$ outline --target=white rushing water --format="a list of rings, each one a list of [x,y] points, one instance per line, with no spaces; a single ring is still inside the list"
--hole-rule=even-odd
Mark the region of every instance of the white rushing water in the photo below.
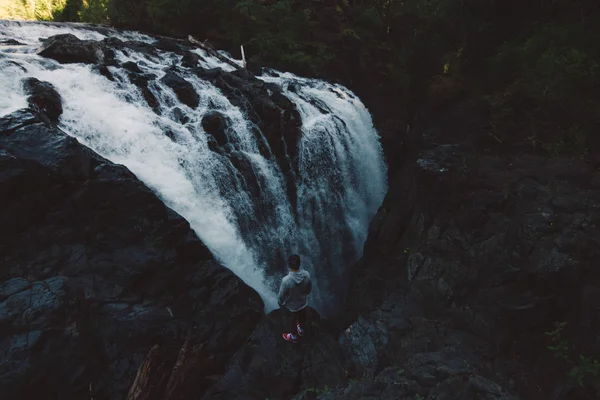
[[[181,73],[201,97],[199,106],[193,109],[179,102],[173,91],[160,81],[167,67],[180,62],[181,56],[161,51],[155,57],[133,52],[116,52],[120,64],[133,60],[143,72],[157,75],[148,87],[158,100],[161,115],[157,115],[146,103],[139,89],[130,82],[127,72],[118,67],[108,67],[116,80],[111,81],[98,73],[92,66],[81,64],[62,64],[36,55],[41,39],[63,33],[70,33],[82,39],[101,40],[110,35],[121,39],[154,43],[154,38],[134,32],[96,31],[60,25],[0,21],[0,41],[13,38],[26,46],[0,45],[0,117],[27,105],[21,82],[23,78],[32,77],[52,83],[62,96],[64,111],[60,120],[60,128],[111,161],[125,165],[170,207],[187,219],[200,238],[220,261],[259,293],[265,302],[266,312],[276,308],[276,289],[286,266],[265,265],[297,251],[302,258],[303,266],[312,273],[315,285],[312,305],[325,314],[334,313],[340,300],[336,295],[344,276],[344,270],[360,257],[370,221],[383,199],[386,189],[386,172],[380,144],[369,113],[357,97],[344,87],[273,71],[259,78],[283,87],[283,92],[296,106],[302,118],[302,136],[298,145],[299,159],[296,173],[297,198],[292,204],[287,195],[285,178],[276,160],[263,157],[251,121],[214,86],[189,71]],[[256,177],[262,204],[267,206],[252,231],[244,231],[240,225],[252,225],[253,217],[258,212],[256,202],[230,158],[209,149],[209,136],[202,128],[201,120],[210,111],[217,111],[226,116],[229,123],[227,133],[231,153],[246,160]],[[233,68],[199,49],[193,51],[202,57],[199,66],[229,70]]]

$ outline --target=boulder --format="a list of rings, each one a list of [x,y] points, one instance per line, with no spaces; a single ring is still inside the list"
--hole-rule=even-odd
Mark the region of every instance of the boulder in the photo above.
[[[25,45],[25,44],[13,39],[1,39],[0,41],[0,45],[13,46],[21,46]]]
[[[259,398],[287,398],[297,392],[312,388],[337,385],[345,380],[342,352],[331,333],[315,311],[311,310],[313,324],[305,329],[306,333],[297,343],[290,343],[284,340],[281,335],[291,323],[290,315],[286,310],[278,309],[265,316],[253,332],[244,346],[238,350],[229,362],[225,374],[206,393],[203,399]]]
[[[154,44],[154,45],[157,49],[169,52],[177,53],[181,53],[183,52],[181,47],[177,42],[176,40],[171,38],[165,37],[160,37]]]
[[[109,80],[114,82],[116,80],[115,79],[108,67],[108,65],[104,64],[98,64],[100,65],[95,65],[93,68],[101,75],[108,79]]]
[[[255,75],[258,76],[262,75],[263,67],[263,63],[259,56],[254,55],[249,58],[247,63],[246,68]]]
[[[157,57],[156,47],[153,45],[148,43],[137,41],[123,41],[115,37],[108,37],[97,43],[103,46],[113,49],[119,50],[129,56],[129,50],[144,54],[151,57]]]
[[[208,134],[212,135],[220,146],[223,146],[227,144],[228,140],[226,131],[227,127],[226,117],[218,111],[211,111],[204,115],[202,119],[202,127]]]
[[[29,106],[37,111],[44,113],[52,122],[58,122],[58,120],[63,111],[62,106],[62,99],[60,95],[56,90],[53,85],[47,82],[42,82],[35,78],[27,78],[22,81],[24,90],[29,95],[28,100]]]
[[[164,351],[165,360],[175,360],[188,337],[203,344],[202,357],[214,360],[194,375],[196,396],[200,396],[207,378],[224,370],[228,358],[245,340],[261,317],[263,305],[259,295],[215,260],[184,219],[168,208],[126,168],[104,159],[58,129],[44,122],[30,110],[21,110],[0,119],[0,225],[9,229],[0,230],[0,349],[0,390],[5,398],[85,398],[106,399],[125,398],[146,355],[155,345]]]
[[[198,67],[201,57],[197,54],[190,51],[186,51],[183,55],[182,60],[182,66],[183,66],[187,68],[194,68]]]
[[[122,68],[128,71],[139,74],[142,74],[143,72],[135,62],[130,61],[122,64]]]
[[[196,108],[199,104],[199,96],[192,85],[188,81],[172,72],[168,72],[159,80],[164,84],[172,89],[175,93],[180,101],[185,104],[191,108]]]
[[[41,47],[37,52],[40,56],[53,59],[61,63],[75,63],[96,64],[101,63],[114,55],[112,51],[98,42],[81,40],[72,34],[58,34],[50,37],[44,40]]]
[[[174,119],[179,122],[179,123],[184,124],[188,123],[190,119],[188,115],[184,113],[182,109],[179,107],[174,107],[172,110],[172,114]]]
[[[351,324],[341,335],[339,341],[344,353],[347,365],[347,368],[352,376],[362,376],[367,373],[373,375],[380,367],[379,358],[388,344],[389,340],[389,336],[386,325],[381,321],[369,321],[360,316],[357,321]]]
[[[129,74],[129,78],[132,84],[133,84],[139,88],[143,98],[150,107],[155,113],[160,115],[160,104],[158,100],[152,91],[148,88],[148,83],[157,77],[153,74],[147,74],[131,72]]]

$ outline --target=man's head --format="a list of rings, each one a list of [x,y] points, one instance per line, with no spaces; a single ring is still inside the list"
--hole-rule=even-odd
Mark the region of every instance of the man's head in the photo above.
[[[288,257],[288,265],[290,270],[294,271],[298,271],[300,267],[300,257],[297,255],[295,254]]]

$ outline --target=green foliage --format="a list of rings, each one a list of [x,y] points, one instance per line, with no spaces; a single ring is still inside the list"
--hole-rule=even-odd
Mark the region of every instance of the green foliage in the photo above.
[[[600,364],[597,359],[587,356],[581,355],[577,358],[573,359],[570,355],[572,351],[569,346],[567,340],[564,339],[562,335],[567,323],[565,322],[557,322],[554,329],[545,333],[545,335],[550,336],[552,344],[546,347],[555,354],[555,357],[559,358],[569,365],[570,369],[567,375],[573,383],[580,387],[591,386],[598,382],[600,375]]]
[[[19,20],[37,20],[52,21],[62,12],[66,4],[66,0],[38,0],[34,1],[22,0],[0,0],[0,19]]]
[[[100,24],[109,22],[109,0],[83,0],[81,9],[78,13],[78,19],[86,22]]]
[[[494,134],[500,137],[520,135],[530,138],[536,149],[541,149],[552,155],[574,154],[586,155],[598,127],[597,111],[600,107],[600,103],[590,89],[600,85],[600,58],[596,50],[588,47],[584,38],[586,34],[579,25],[546,24],[535,30],[528,38],[508,42],[501,45],[496,55],[490,58],[490,76],[498,87],[508,87],[503,96],[497,96],[495,103],[491,104],[494,117]]]
[[[336,0],[325,2],[294,0],[0,0],[0,18],[62,20],[102,23],[166,35],[186,37],[190,34],[202,40],[207,39],[216,47],[228,50],[239,57],[239,46],[243,44],[248,58],[255,57],[266,65],[302,74],[334,79],[348,85],[374,109],[383,110],[388,118],[403,120],[428,101],[431,82],[441,75],[464,86],[465,93],[488,100],[490,110],[489,131],[485,133],[492,144],[507,145],[517,142],[530,144],[533,151],[554,155],[574,154],[584,156],[600,149],[600,98],[596,95],[600,89],[600,56],[595,38],[600,34],[600,15],[593,0],[536,2],[484,0],[479,1],[435,0]]]
[[[569,348],[566,340],[562,339],[562,333],[567,324],[566,322],[557,322],[554,329],[551,331],[545,332],[545,335],[551,336],[552,345],[547,346],[548,349],[552,351],[555,355],[555,357],[565,360],[569,360]]]
[[[597,359],[589,357],[580,354],[578,364],[574,366],[568,374],[569,377],[581,387],[584,387],[588,381],[592,381],[597,382],[598,378],[600,375],[600,364]]]
[[[331,389],[328,385],[326,385],[322,388],[324,389],[314,388],[309,388],[304,391],[306,393],[314,393],[318,395],[322,394],[326,394],[330,393]]]

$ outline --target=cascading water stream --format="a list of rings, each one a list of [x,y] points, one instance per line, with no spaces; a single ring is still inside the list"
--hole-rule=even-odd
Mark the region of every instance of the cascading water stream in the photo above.
[[[296,198],[290,200],[286,177],[275,157],[266,157],[256,134],[256,127],[239,107],[234,106],[218,87],[189,71],[181,73],[199,95],[199,106],[191,107],[180,102],[173,90],[161,81],[169,66],[181,63],[181,55],[163,50],[153,55],[135,51],[115,51],[119,65],[132,61],[145,74],[153,74],[156,78],[147,85],[159,104],[155,110],[150,107],[126,70],[118,66],[108,66],[114,80],[109,80],[91,65],[59,63],[35,54],[42,38],[69,32],[81,39],[100,40],[111,37],[153,44],[157,40],[142,34],[89,27],[0,21],[0,117],[27,105],[21,79],[31,77],[53,84],[62,97],[64,110],[59,123],[60,128],[107,159],[126,166],[170,207],[187,219],[200,238],[220,261],[259,293],[265,302],[266,312],[276,308],[276,292],[279,280],[285,272],[285,265],[269,265],[294,251],[301,255],[304,267],[313,274],[315,286],[311,304],[326,316],[339,309],[345,285],[344,270],[360,257],[370,221],[383,199],[386,189],[386,173],[379,140],[368,112],[358,98],[341,86],[270,70],[258,79],[281,87],[285,96],[294,103],[301,117],[301,136],[298,143],[297,168],[292,170]],[[228,153],[212,151],[210,135],[203,128],[202,119],[215,110],[227,119]],[[231,71],[233,67],[197,48],[200,66]],[[248,182],[248,174],[240,173],[237,160],[248,166],[254,181]],[[1,45],[9,38],[25,45]]]

